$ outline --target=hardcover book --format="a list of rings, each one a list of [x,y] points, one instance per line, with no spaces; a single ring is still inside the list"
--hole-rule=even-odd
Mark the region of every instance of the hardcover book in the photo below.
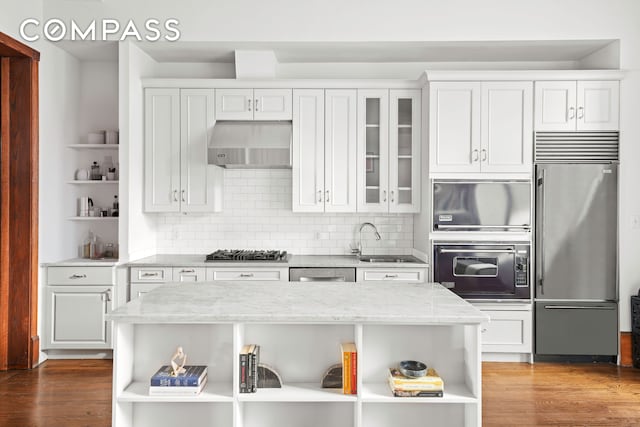
[[[342,386],[344,394],[357,394],[357,351],[354,343],[341,343],[342,359]]]
[[[206,377],[207,373],[207,366],[201,365],[188,365],[184,366],[185,372],[174,377],[172,367],[168,365],[164,365],[150,378],[150,386],[157,387],[196,387],[200,385]]]
[[[149,386],[149,395],[179,396],[191,396],[198,395],[204,388],[207,382],[207,378],[206,375],[198,386]]]

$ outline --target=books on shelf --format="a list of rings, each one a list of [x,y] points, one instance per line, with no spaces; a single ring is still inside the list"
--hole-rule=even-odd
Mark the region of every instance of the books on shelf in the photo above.
[[[357,394],[357,350],[354,342],[341,343],[342,359],[342,388],[344,394]]]
[[[207,378],[206,375],[199,385],[195,386],[149,386],[149,395],[182,396],[194,396],[200,394],[204,388],[207,382]]]
[[[404,376],[397,368],[389,368],[388,383],[394,396],[401,397],[443,397],[444,387],[444,382],[433,368],[429,368],[425,376],[419,377],[410,377]]]
[[[164,365],[150,378],[149,395],[198,395],[203,389],[207,381],[207,366],[201,365],[188,365],[184,366],[185,372],[178,375],[173,375],[173,371],[172,366]]]
[[[258,371],[260,346],[255,344],[248,344],[243,346],[239,355],[239,381],[239,393],[252,393],[257,391],[258,385]]]

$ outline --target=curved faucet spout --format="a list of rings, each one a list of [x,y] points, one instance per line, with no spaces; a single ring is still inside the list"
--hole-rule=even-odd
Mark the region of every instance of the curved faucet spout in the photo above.
[[[362,256],[362,233],[363,229],[367,227],[371,227],[373,229],[376,240],[381,240],[381,236],[378,231],[375,225],[369,222],[366,222],[362,223],[359,229],[359,239],[357,251],[358,256]]]

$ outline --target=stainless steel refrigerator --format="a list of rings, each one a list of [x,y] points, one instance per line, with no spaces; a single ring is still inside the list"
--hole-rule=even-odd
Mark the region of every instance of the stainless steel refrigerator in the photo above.
[[[617,286],[618,258],[617,253],[618,241],[618,164],[614,162],[597,163],[541,163],[536,165],[536,228],[535,232],[536,254],[535,335],[535,355],[539,361],[552,356],[599,357],[616,357],[618,352],[618,297]]]

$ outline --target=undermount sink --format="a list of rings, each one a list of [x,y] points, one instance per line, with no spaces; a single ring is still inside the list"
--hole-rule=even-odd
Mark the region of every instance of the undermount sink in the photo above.
[[[417,258],[410,255],[373,255],[369,256],[358,256],[359,261],[363,262],[378,263],[385,263],[383,262],[392,263],[402,263],[406,262],[415,263],[424,263]]]

